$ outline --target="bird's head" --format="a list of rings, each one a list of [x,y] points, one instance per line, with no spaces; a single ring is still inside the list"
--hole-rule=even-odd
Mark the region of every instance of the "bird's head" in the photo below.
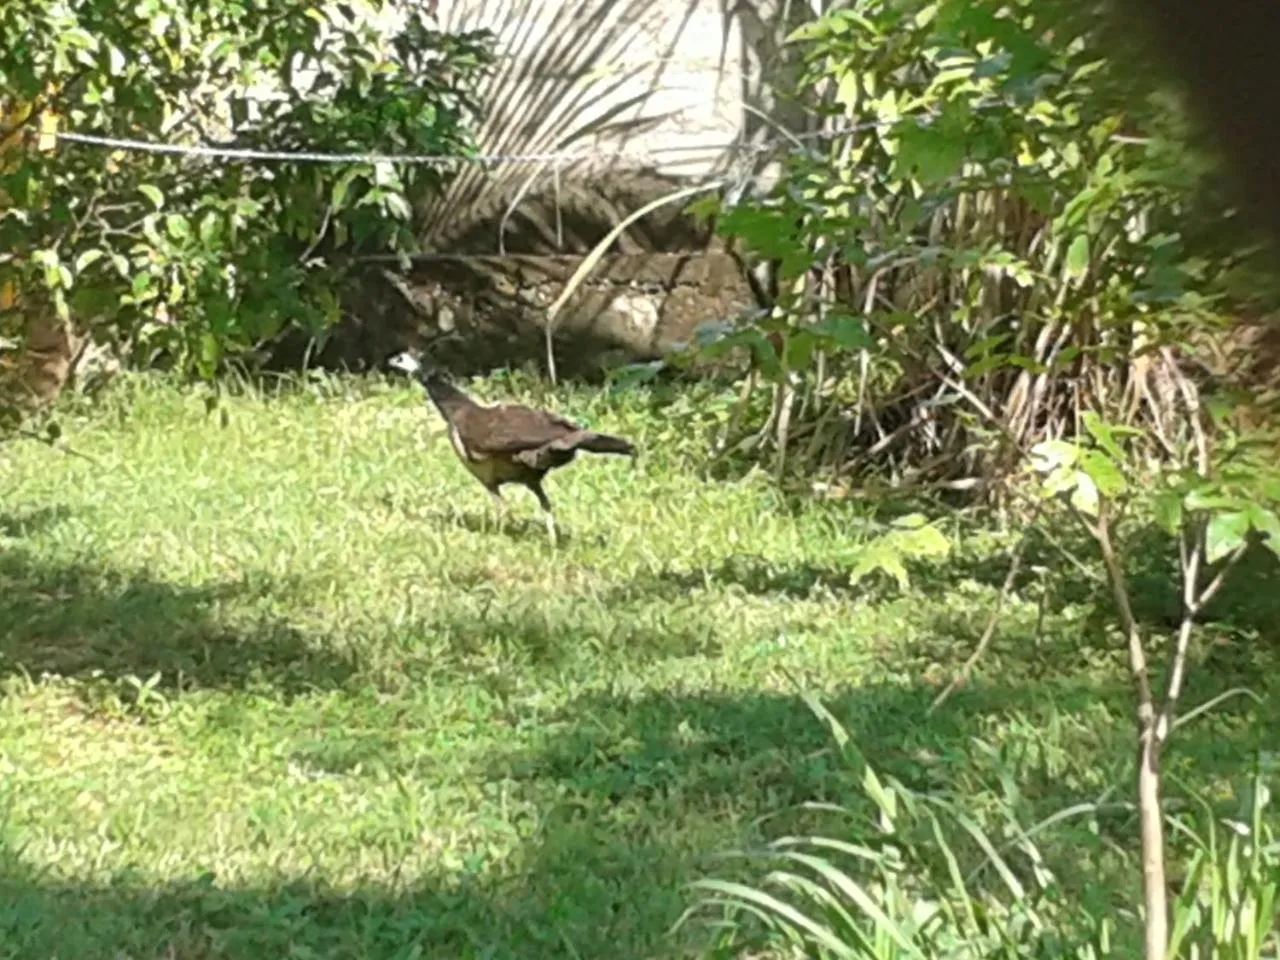
[[[422,371],[423,367],[422,363],[412,351],[404,351],[390,358],[387,362],[389,368],[411,376],[416,376]]]

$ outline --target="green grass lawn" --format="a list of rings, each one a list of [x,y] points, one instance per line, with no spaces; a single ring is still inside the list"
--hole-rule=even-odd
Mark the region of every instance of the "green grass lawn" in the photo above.
[[[488,497],[458,463],[417,387],[350,381],[228,400],[225,427],[192,392],[134,379],[62,423],[69,443],[95,463],[28,442],[0,445],[0,958],[635,958],[686,956],[700,941],[697,926],[669,935],[694,877],[737,869],[712,856],[772,833],[758,818],[804,800],[854,797],[857,788],[797,690],[818,691],[875,765],[917,787],[960,792],[978,806],[1005,798],[1037,816],[1125,781],[1132,724],[1123,666],[1085,583],[1040,607],[1033,576],[1014,602],[979,678],[934,717],[923,714],[938,685],[972,648],[1002,576],[1000,536],[966,533],[948,563],[916,570],[908,595],[884,583],[849,587],[847,572],[872,531],[865,507],[818,499],[798,505],[761,477],[712,481],[702,468],[704,445],[677,414],[691,404],[568,390],[535,398],[594,427],[631,436],[644,450],[640,463],[586,456],[548,480],[563,538],[550,548],[532,496],[512,490],[509,531],[487,530]],[[1264,696],[1276,677],[1277,627],[1229,620],[1201,638],[1189,702],[1245,680]],[[1256,730],[1242,701],[1191,726],[1172,768],[1223,777],[1240,771]],[[493,380],[481,392],[495,398],[511,387]]]

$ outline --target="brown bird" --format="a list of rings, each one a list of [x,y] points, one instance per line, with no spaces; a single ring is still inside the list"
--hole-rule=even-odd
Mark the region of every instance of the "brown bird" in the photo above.
[[[418,378],[447,425],[452,447],[460,460],[490,494],[501,519],[506,513],[500,490],[506,484],[524,485],[536,496],[545,515],[548,534],[554,546],[557,540],[554,512],[541,482],[549,471],[572,462],[579,450],[637,458],[636,448],[623,438],[588,430],[556,414],[513,404],[482,406],[449,382],[439,370],[406,351],[389,360],[390,367]]]

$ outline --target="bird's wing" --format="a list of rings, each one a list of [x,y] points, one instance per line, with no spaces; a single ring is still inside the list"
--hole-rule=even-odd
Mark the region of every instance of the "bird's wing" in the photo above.
[[[541,447],[582,430],[577,424],[555,414],[518,405],[500,405],[492,407],[468,410],[459,418],[458,427],[465,445],[475,454],[486,455],[512,454]]]

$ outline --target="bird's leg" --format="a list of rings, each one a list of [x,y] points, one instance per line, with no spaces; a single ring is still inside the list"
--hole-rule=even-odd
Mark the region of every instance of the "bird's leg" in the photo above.
[[[497,529],[501,531],[505,529],[506,509],[506,504],[501,495],[498,487],[487,488],[491,497],[492,503],[496,517]]]
[[[558,536],[553,509],[548,498],[538,482],[529,486],[537,498],[543,511],[549,539],[553,548],[558,547]]]

